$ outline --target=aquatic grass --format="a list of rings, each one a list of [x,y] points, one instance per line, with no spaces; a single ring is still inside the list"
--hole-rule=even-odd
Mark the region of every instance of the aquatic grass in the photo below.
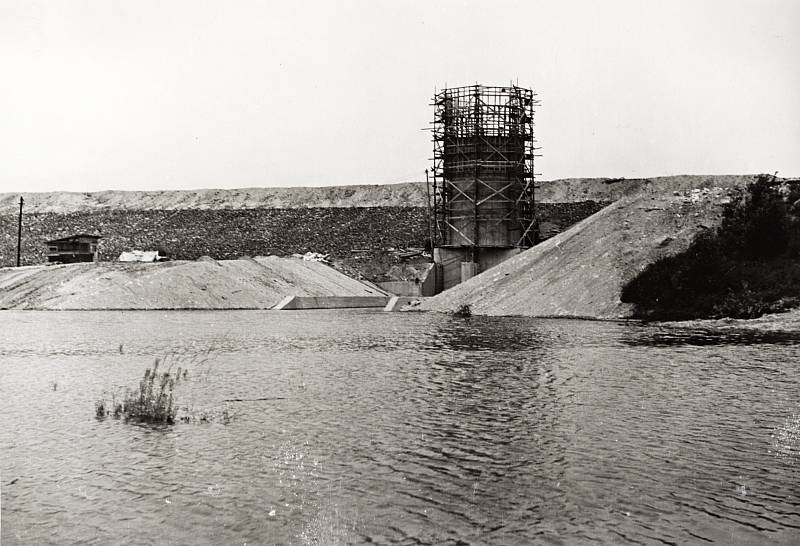
[[[179,386],[188,381],[190,367],[199,371],[198,379],[207,381],[210,368],[210,362],[214,347],[210,347],[189,356],[176,350],[155,359],[152,367],[146,368],[141,379],[135,388],[127,388],[122,395],[118,397],[118,392],[104,392],[103,396],[95,402],[95,417],[102,420],[109,416],[129,422],[159,425],[171,425],[177,422],[205,422],[220,421],[227,424],[237,415],[227,407],[217,410],[193,410],[186,406],[179,406],[177,392]]]
[[[162,361],[156,357],[152,368],[146,368],[142,378],[135,389],[126,389],[124,397],[118,401],[115,393],[111,393],[111,402],[107,401],[105,396],[95,402],[95,414],[98,419],[102,419],[109,415],[115,418],[123,418],[127,421],[155,424],[174,424],[178,409],[175,399],[175,390],[181,379],[186,380],[188,372],[179,366],[176,372],[172,372],[171,367],[164,371],[158,371]]]
[[[98,419],[102,419],[105,418],[107,412],[105,404],[105,400],[101,398],[95,402],[95,414]]]
[[[127,391],[119,409],[114,404],[114,414],[124,416],[126,420],[130,420],[143,423],[156,423],[174,424],[178,406],[174,405],[174,392],[181,379],[183,368],[178,367],[177,372],[173,374],[170,369],[159,371],[160,360],[156,358],[152,368],[146,369],[137,389]]]

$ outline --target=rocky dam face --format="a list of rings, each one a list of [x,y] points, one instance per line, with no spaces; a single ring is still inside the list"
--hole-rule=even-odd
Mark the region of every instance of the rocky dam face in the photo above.
[[[115,261],[124,250],[159,250],[159,254],[178,260],[193,260],[205,255],[218,259],[235,259],[242,256],[275,255],[281,256],[309,252],[329,253],[338,258],[347,258],[354,250],[383,250],[387,248],[424,245],[427,229],[425,209],[412,207],[338,207],[332,208],[177,210],[102,210],[56,213],[52,212],[27,214],[23,217],[22,248],[22,265],[32,265],[46,262],[47,248],[44,241],[77,233],[97,234],[102,236],[98,249],[100,261]],[[15,263],[17,220],[16,215],[0,215],[0,265],[9,266]]]
[[[287,256],[297,253],[316,252],[330,255],[352,273],[376,282],[395,264],[387,253],[394,249],[425,246],[428,236],[428,217],[424,184],[398,184],[394,185],[320,188],[289,188],[234,190],[202,190],[195,192],[100,192],[83,194],[55,193],[25,195],[22,228],[21,265],[34,265],[47,263],[46,241],[79,233],[101,235],[97,256],[100,261],[115,261],[124,250],[155,250],[173,260],[194,260],[206,255],[221,260],[250,256]],[[573,201],[574,195],[564,195],[565,202],[539,202],[537,210],[543,240],[554,235],[606,206],[611,201],[589,199]],[[16,265],[18,195],[0,194],[0,267]]]

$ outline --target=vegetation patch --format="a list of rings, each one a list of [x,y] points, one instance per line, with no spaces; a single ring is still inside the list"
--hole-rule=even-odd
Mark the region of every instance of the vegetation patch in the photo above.
[[[174,391],[182,376],[186,378],[187,372],[179,366],[174,374],[170,370],[164,371],[159,371],[160,360],[156,359],[152,367],[145,370],[144,375],[137,388],[126,391],[124,398],[119,402],[113,396],[111,407],[106,408],[104,399],[96,402],[96,416],[102,418],[110,411],[115,418],[123,417],[127,420],[146,423],[153,423],[174,424],[177,411],[174,396]]]
[[[700,235],[685,252],[656,261],[623,288],[621,300],[635,305],[634,317],[649,320],[684,320],[702,318],[755,318],[767,313],[784,311],[800,305],[800,180],[782,180],[770,175],[761,175],[747,187],[736,191],[724,210],[721,225],[716,229]]]
[[[110,417],[128,422],[162,425],[172,425],[178,422],[205,422],[218,421],[229,423],[236,415],[226,406],[218,410],[199,410],[179,403],[178,389],[189,380],[189,364],[198,367],[208,362],[211,349],[197,354],[190,359],[183,359],[173,354],[166,356],[162,359],[156,358],[151,368],[146,368],[142,378],[136,387],[125,389],[124,393],[116,392],[106,393],[95,402],[95,416],[99,419]],[[207,366],[200,375],[208,377]]]

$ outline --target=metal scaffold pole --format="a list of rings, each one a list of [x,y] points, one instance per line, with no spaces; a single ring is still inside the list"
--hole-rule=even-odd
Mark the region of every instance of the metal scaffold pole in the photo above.
[[[18,228],[17,255],[16,258],[16,266],[20,268],[21,260],[21,242],[22,220],[22,212],[24,200],[20,195],[19,207]]]
[[[427,202],[427,210],[428,230],[430,249],[428,249],[433,257],[434,237],[433,233],[432,212],[431,194],[430,187],[429,174],[429,170],[425,169],[426,182]]]

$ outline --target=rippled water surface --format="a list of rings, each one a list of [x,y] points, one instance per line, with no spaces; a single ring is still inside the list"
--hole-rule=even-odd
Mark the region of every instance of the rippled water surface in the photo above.
[[[757,337],[597,322],[475,317],[463,320],[435,315],[352,311],[324,312],[20,312],[0,311],[0,417],[2,544],[567,544],[600,543],[729,544],[800,543],[800,336]],[[210,347],[212,358],[179,387],[180,401],[196,414],[218,415],[226,407],[234,418],[156,428],[95,417],[94,402],[105,393],[135,385],[154,357],[173,351],[185,358]]]

